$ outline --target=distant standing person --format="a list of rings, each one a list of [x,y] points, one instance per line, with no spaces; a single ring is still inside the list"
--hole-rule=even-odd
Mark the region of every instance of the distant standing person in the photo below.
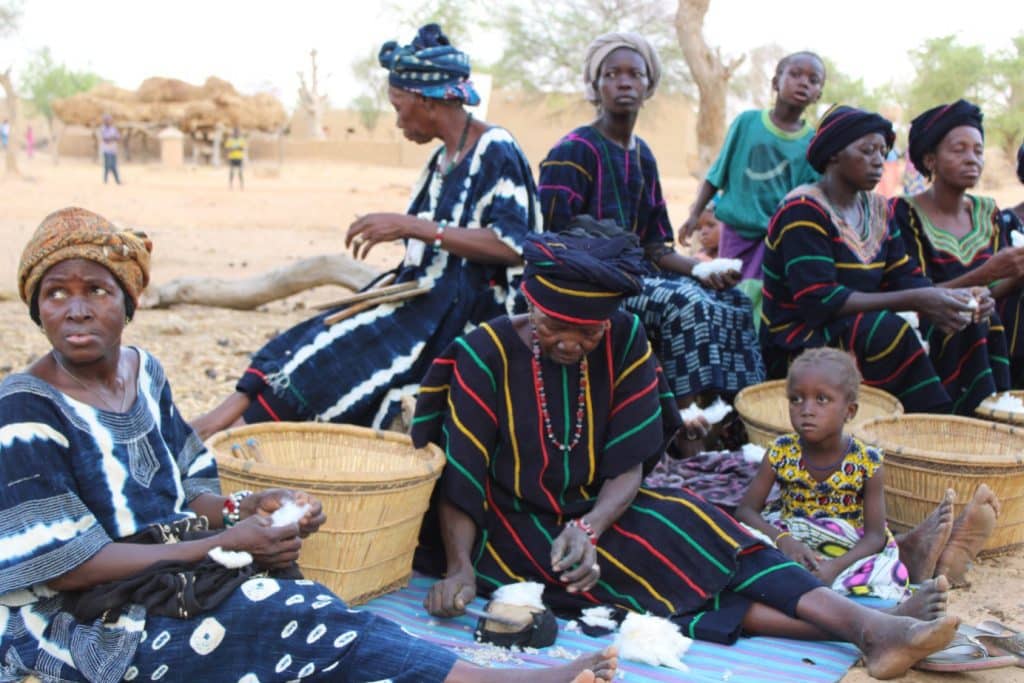
[[[2,147],[5,151],[8,145],[10,125],[7,119],[4,119],[0,127],[0,143],[2,143]]]
[[[34,132],[32,126],[28,125],[26,128],[26,154],[28,159],[32,159],[34,155],[35,139]]]
[[[105,114],[102,119],[102,125],[100,130],[101,144],[101,151],[103,155],[104,166],[103,181],[106,184],[108,180],[108,175],[112,173],[117,184],[121,184],[117,168],[117,163],[118,145],[121,138],[121,135],[117,127],[113,125],[112,118],[109,114]]]
[[[233,188],[234,177],[236,172],[238,176],[240,189],[244,190],[243,163],[245,159],[247,144],[246,139],[241,135],[238,126],[234,127],[231,135],[225,141],[224,146],[227,152],[227,158],[229,162],[229,188]]]
[[[699,227],[701,214],[716,192],[722,191],[715,204],[715,215],[722,223],[718,257],[742,259],[742,282],[739,286],[751,299],[755,306],[755,320],[759,318],[761,269],[764,258],[764,240],[769,222],[782,198],[795,187],[817,180],[818,176],[806,160],[806,150],[815,130],[804,118],[805,110],[819,100],[825,82],[826,72],[823,60],[813,52],[797,52],[780,59],[771,83],[776,95],[772,109],[745,111],[731,123],[717,160],[708,171],[687,219],[679,230],[679,242],[684,245]]]

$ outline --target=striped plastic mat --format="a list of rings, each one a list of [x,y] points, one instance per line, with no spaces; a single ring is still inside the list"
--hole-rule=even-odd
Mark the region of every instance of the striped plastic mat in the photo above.
[[[832,683],[840,680],[859,657],[855,647],[840,643],[812,643],[782,639],[758,637],[740,639],[736,645],[724,646],[695,640],[682,660],[690,669],[685,673],[619,659],[624,683],[676,681],[747,683],[793,683]],[[399,623],[410,633],[454,651],[464,658],[472,660],[471,651],[486,648],[472,640],[476,619],[468,616],[451,619],[436,619],[429,616],[421,606],[433,579],[415,576],[408,587],[369,602],[363,607]],[[552,657],[545,651],[565,655],[567,651],[578,654],[599,649],[611,643],[614,636],[594,638],[565,630],[565,621],[559,620],[560,632],[555,646],[532,653],[516,653],[513,660],[495,665],[532,668],[565,663],[565,658]],[[485,601],[478,598],[475,605],[483,610]]]

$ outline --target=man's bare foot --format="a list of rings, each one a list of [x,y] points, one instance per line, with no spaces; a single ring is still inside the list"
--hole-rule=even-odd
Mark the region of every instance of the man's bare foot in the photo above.
[[[957,496],[953,489],[947,489],[945,497],[931,514],[915,528],[903,535],[896,538],[899,549],[900,559],[908,569],[910,581],[915,584],[921,583],[934,576],[937,562],[950,537],[953,526],[953,504]]]
[[[611,683],[616,678],[618,663],[618,652],[616,647],[609,647],[601,651],[584,655],[565,665],[541,669],[524,670],[483,668],[459,659],[446,678],[446,683]]]
[[[866,669],[872,677],[880,679],[894,678],[902,675],[914,664],[929,655],[946,647],[954,637],[959,620],[952,615],[930,621],[921,621],[903,617],[890,617],[874,620],[865,627],[861,648],[864,653]]]
[[[896,616],[904,616],[926,621],[945,616],[948,594],[950,585],[946,577],[941,575],[934,579],[930,579],[921,584],[918,590],[894,608],[886,611]]]
[[[970,501],[954,522],[948,543],[939,558],[936,568],[937,573],[946,575],[954,587],[969,585],[966,575],[977,555],[994,529],[1001,505],[996,496],[987,485],[981,484]]]

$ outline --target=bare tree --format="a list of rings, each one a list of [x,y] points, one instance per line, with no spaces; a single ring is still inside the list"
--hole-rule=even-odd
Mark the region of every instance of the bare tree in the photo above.
[[[314,139],[325,139],[323,125],[324,116],[327,106],[327,96],[319,93],[317,54],[317,50],[313,49],[310,53],[311,61],[311,77],[308,85],[303,72],[298,72],[300,87],[298,91],[299,104],[309,117],[311,129],[311,134]]]
[[[0,76],[0,85],[3,89],[7,107],[7,117],[11,131],[16,128],[18,116],[18,101],[11,77],[12,68],[9,66]],[[16,31],[20,16],[20,6],[12,2],[6,2],[0,5],[0,38]],[[18,174],[17,160],[15,152],[15,144],[9,140],[6,151],[5,160],[6,173]]]
[[[725,64],[719,49],[710,48],[703,37],[703,22],[711,0],[679,0],[675,23],[677,38],[686,62],[699,91],[699,104],[697,124],[697,138],[699,169],[700,174],[708,168],[716,156],[723,140],[726,126],[726,102],[729,80],[743,61],[743,55]]]

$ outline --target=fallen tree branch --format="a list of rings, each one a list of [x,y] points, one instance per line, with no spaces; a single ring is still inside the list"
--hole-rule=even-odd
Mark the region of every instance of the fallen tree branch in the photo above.
[[[381,273],[377,270],[344,254],[327,254],[306,259],[242,280],[229,280],[207,277],[189,277],[177,279],[157,287],[151,286],[143,295],[141,302],[142,308],[165,308],[177,304],[195,304],[239,310],[252,310],[263,304],[319,286],[333,284],[356,290],[365,286]]]

